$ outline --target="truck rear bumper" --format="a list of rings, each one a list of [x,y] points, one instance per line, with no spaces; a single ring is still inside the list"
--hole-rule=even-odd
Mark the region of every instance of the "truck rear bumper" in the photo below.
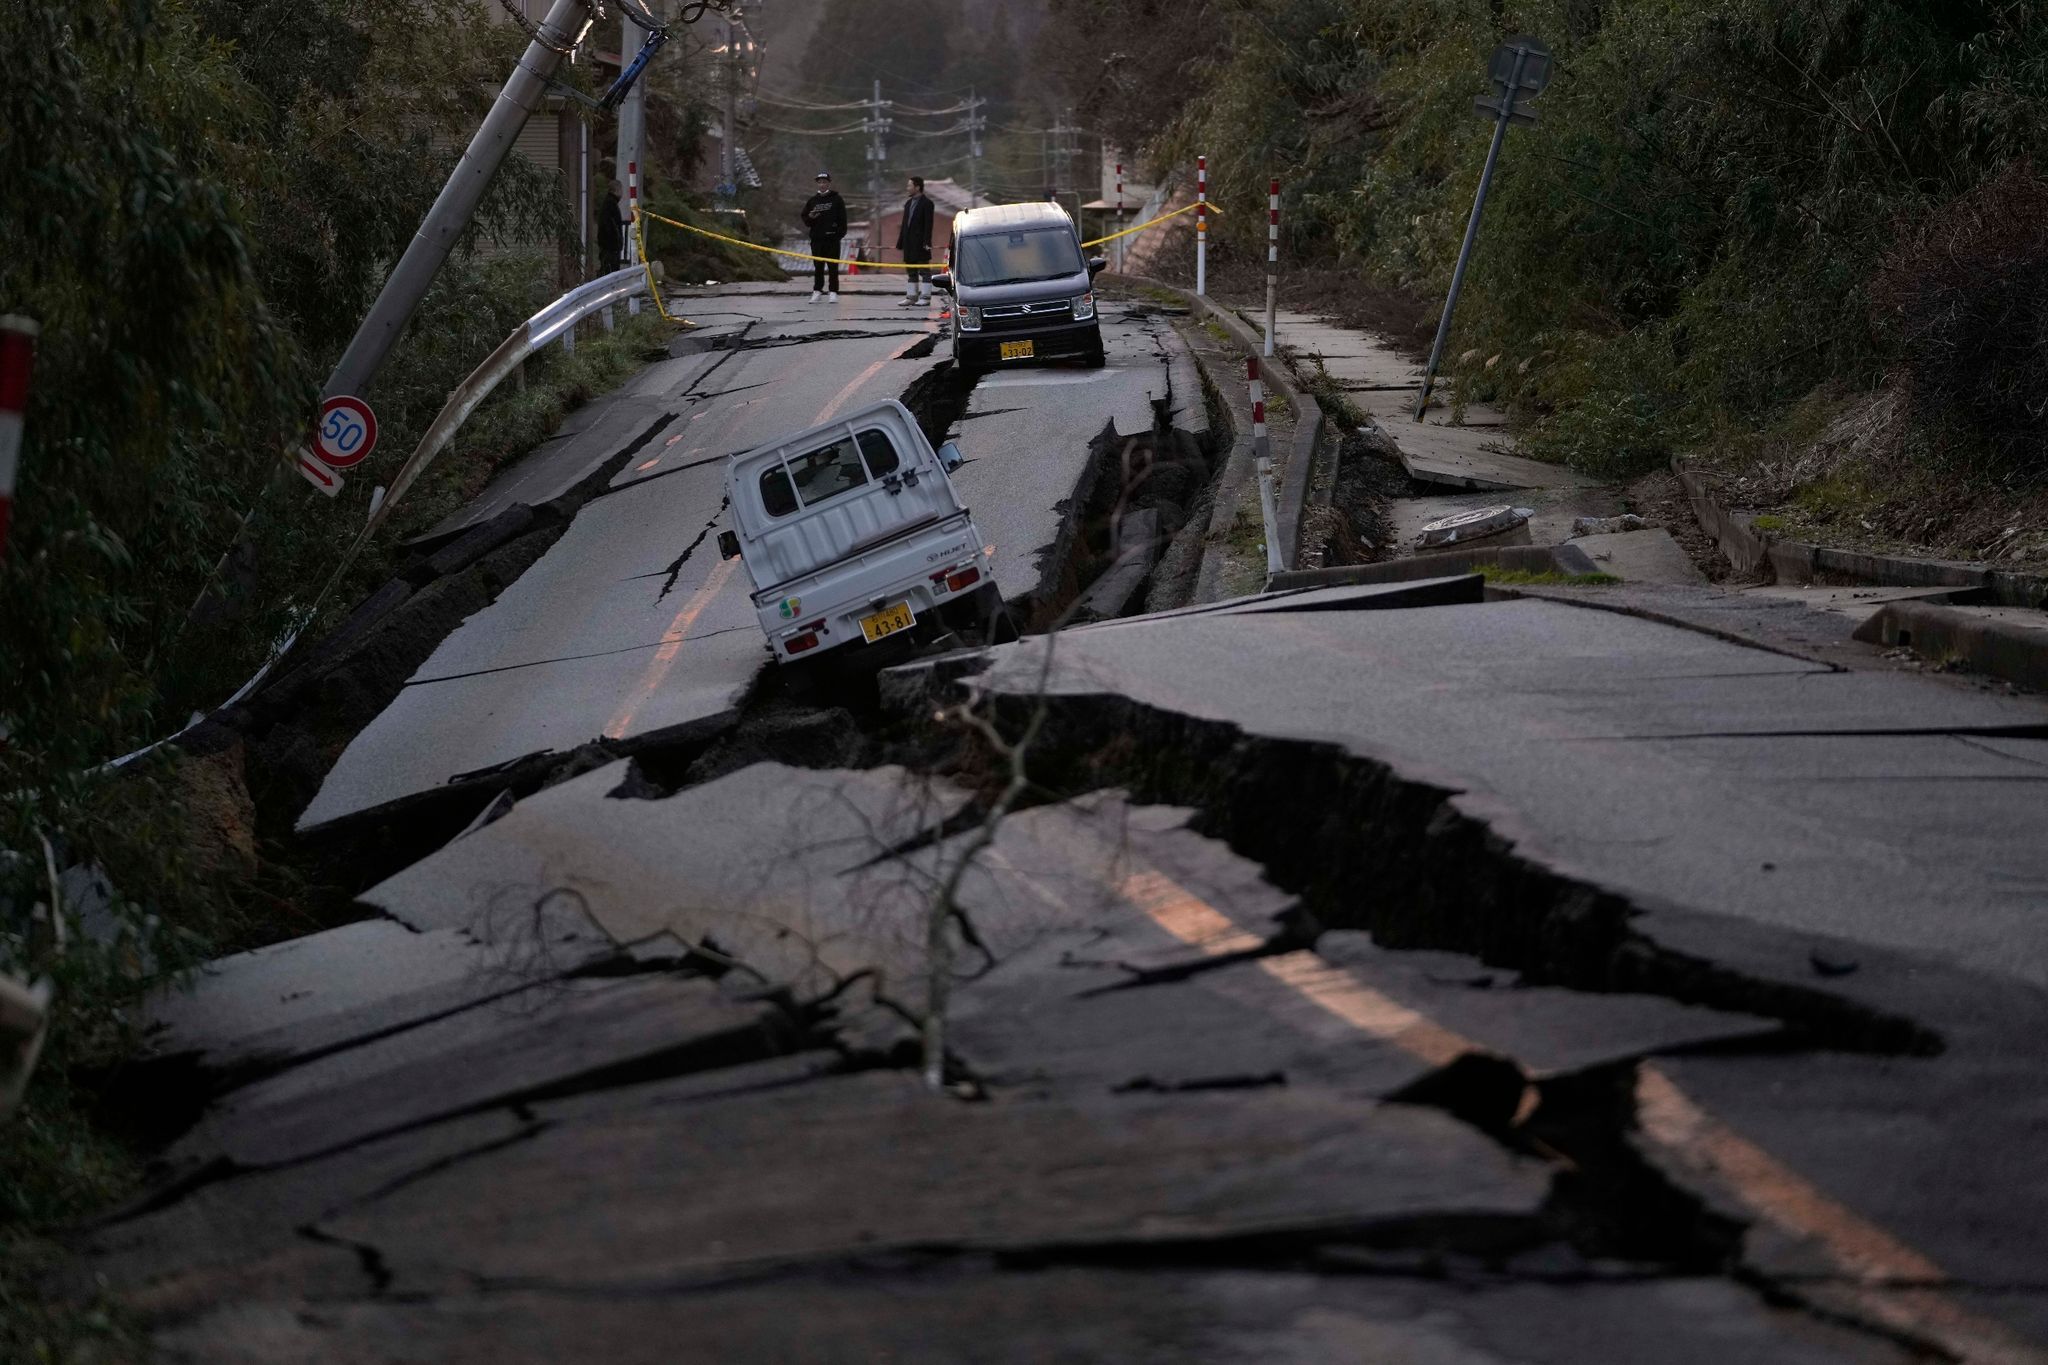
[[[978,529],[967,519],[938,537],[920,536],[853,565],[838,566],[775,590],[776,596],[755,598],[757,616],[779,663],[812,659],[829,650],[869,644],[861,623],[899,603],[906,604],[919,624],[956,600],[967,600],[991,580]]]

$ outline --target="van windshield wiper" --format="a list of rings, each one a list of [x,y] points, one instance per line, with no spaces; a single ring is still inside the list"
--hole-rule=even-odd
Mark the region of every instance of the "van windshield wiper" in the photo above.
[[[1018,283],[1039,282],[1062,279],[1076,272],[1060,272],[1054,274],[1018,277],[1007,277],[984,281],[969,281],[969,283],[978,287],[990,287]]]

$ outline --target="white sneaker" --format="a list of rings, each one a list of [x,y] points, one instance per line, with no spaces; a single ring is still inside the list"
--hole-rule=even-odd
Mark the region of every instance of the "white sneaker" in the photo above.
[[[906,293],[899,302],[898,307],[908,308],[916,306],[918,300],[915,293]]]
[[[814,303],[820,300],[823,296],[822,292],[814,289],[810,294],[808,301]]]
[[[827,297],[827,301],[835,303],[839,300],[839,295],[837,291],[829,291]]]

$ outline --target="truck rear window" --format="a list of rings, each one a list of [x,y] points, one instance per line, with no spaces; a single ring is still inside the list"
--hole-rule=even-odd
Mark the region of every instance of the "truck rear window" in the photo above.
[[[764,509],[772,517],[790,516],[801,507],[814,506],[896,471],[901,459],[885,431],[871,428],[763,470],[759,482]]]

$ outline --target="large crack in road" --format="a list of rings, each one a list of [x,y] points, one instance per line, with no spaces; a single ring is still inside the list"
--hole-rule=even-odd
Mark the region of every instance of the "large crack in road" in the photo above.
[[[1038,1359],[1069,1305],[1098,1346],[1126,1328],[1182,1333],[1173,1358],[1205,1359],[1317,1311],[1344,1326],[1306,1357],[1673,1359],[1732,1334],[1769,1360],[2025,1359],[1982,1313],[1902,1311],[1896,1254],[1866,1277],[1839,1259],[1867,1225],[1703,1108],[1720,1074],[1797,1058],[1882,1067],[1943,1064],[1957,1037],[1862,987],[1865,951],[1824,984],[1678,944],[1637,900],[1555,866],[1448,781],[1327,738],[1271,733],[1131,694],[1102,658],[1052,689],[961,654],[886,674],[878,696],[815,697],[769,666],[716,715],[512,759],[327,825],[319,842],[387,919],[311,945],[292,979],[357,982],[395,924],[442,964],[399,997],[378,985],[250,1046],[192,1024],[171,1067],[218,1103],[171,1147],[175,1179],[96,1237],[108,1282],[147,1303],[173,1358],[229,1359],[256,1340],[322,1357],[399,1339],[441,1354],[604,1349],[593,1315],[654,1334],[672,1311],[731,1332],[724,1359],[816,1340],[820,1313],[874,1350],[913,1341],[946,1360],[985,1347],[998,1320]],[[1098,434],[1029,602],[1040,629],[1066,625],[1089,590],[1130,558],[1121,528],[1150,513],[1145,571],[1106,616],[1187,604],[1186,531],[1204,525],[1218,442],[1175,424],[1190,400],[1163,381],[1142,430]],[[926,925],[935,889],[975,835],[1027,728],[1030,787],[960,884],[943,1099],[916,1090]],[[938,361],[901,392],[932,441],[1018,416]],[[844,1285],[920,1307],[905,1336],[834,1299]],[[722,455],[612,486],[654,427],[582,486],[607,502]],[[718,516],[670,564],[622,582],[666,599]],[[2030,724],[1961,723],[1912,732],[2038,738]],[[1430,612],[1477,600],[1422,587],[1406,604]],[[1772,1242],[1790,1228],[1820,1251],[1789,1263]],[[1782,1203],[1748,1204],[1762,1168]],[[1316,600],[1318,617],[1373,608]]]

